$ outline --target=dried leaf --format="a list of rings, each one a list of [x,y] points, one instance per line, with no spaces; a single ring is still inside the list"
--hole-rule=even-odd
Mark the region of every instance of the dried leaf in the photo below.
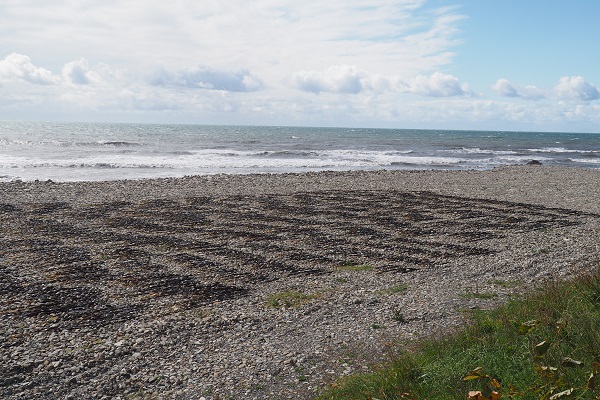
[[[482,373],[482,367],[477,367],[476,369],[472,370],[469,374],[463,378],[463,381],[468,381],[483,378],[481,377],[485,377],[485,374]]]
[[[555,400],[562,397],[569,396],[573,393],[574,389],[572,388],[569,389],[556,394],[555,394],[548,399],[550,400]]]
[[[579,367],[583,366],[583,362],[576,360],[573,359],[569,357],[564,357],[561,362],[561,365],[565,367],[572,368]]]
[[[500,393],[496,391],[492,391],[489,397],[485,397],[483,393],[480,391],[469,391],[467,399],[470,400],[498,400],[502,399]]]
[[[480,400],[481,398],[481,392],[479,391],[469,391],[467,400]]]
[[[493,378],[492,378],[490,382],[491,385],[496,389],[500,389],[501,387],[501,385],[499,381]]]
[[[546,341],[542,341],[536,345],[534,350],[537,356],[543,356],[547,352],[551,345],[551,342]]]
[[[556,367],[548,366],[536,366],[535,369],[539,372],[554,372],[558,370]]]
[[[595,374],[592,372],[589,377],[588,379],[587,386],[586,386],[588,390],[593,390],[596,388],[595,381]]]

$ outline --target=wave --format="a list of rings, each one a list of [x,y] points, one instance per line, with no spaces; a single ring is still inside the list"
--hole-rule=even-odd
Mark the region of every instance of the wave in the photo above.
[[[515,151],[511,150],[500,150],[482,149],[478,147],[470,148],[462,147],[464,148],[456,149],[443,150],[446,152],[457,154],[491,154],[504,155],[519,154]]]
[[[543,153],[566,153],[595,154],[600,154],[600,150],[592,150],[572,149],[568,149],[561,147],[545,147],[543,148],[531,148],[526,150],[530,152]]]
[[[486,154],[502,156],[509,155],[517,155],[527,153],[527,154],[536,153],[548,153],[553,154],[572,153],[588,155],[593,155],[600,154],[600,150],[569,149],[560,147],[527,148],[520,150],[506,150],[484,149],[477,147],[464,147],[457,149],[452,149],[440,150],[443,152],[453,154],[463,154],[467,155]]]
[[[2,138],[4,139],[0,139],[0,147],[30,147],[42,145],[45,146],[53,142],[42,142],[30,140],[14,139],[6,139]]]
[[[119,147],[125,147],[140,146],[140,144],[139,143],[124,141],[98,141],[97,143],[102,146]]]
[[[467,167],[522,163],[532,160],[530,156],[525,155],[484,153],[492,156],[481,158],[460,157],[431,154],[419,154],[411,150],[401,151],[382,151],[349,149],[335,150],[307,151],[288,150],[259,152],[219,149],[208,149],[188,152],[170,152],[144,154],[136,153],[126,153],[96,154],[92,156],[81,156],[57,158],[6,156],[0,158],[0,168],[31,168],[130,169],[188,169],[193,170],[253,168],[260,169],[277,169],[284,170],[310,168],[369,168],[407,165],[438,166],[462,166]],[[551,160],[551,157],[535,157],[541,161]]]
[[[327,150],[283,150],[245,151],[226,149],[213,149],[182,151],[155,151],[148,153],[98,153],[91,155],[78,154],[46,157],[41,156],[27,157],[5,154],[0,159],[0,168],[34,168],[38,167],[101,168],[209,168],[217,166],[224,168],[249,167],[273,167],[277,168],[296,167],[353,166],[384,166],[405,164],[418,165],[452,165],[463,164],[468,166],[478,164],[482,165],[526,162],[531,160],[532,154],[520,154],[512,151],[496,152],[472,148],[463,153],[443,151],[422,154],[413,150],[385,151],[349,149]],[[595,159],[600,158],[600,152],[587,153],[579,152],[582,156],[565,159],[573,162],[585,162],[588,158]],[[544,161],[559,160],[547,153],[535,155],[537,160]],[[485,158],[470,158],[469,154],[486,154]],[[460,154],[466,157],[455,157]]]
[[[51,154],[47,157],[38,154],[34,157],[7,155],[0,156],[0,181],[19,175],[28,179],[81,180],[137,179],[144,177],[177,176],[198,174],[231,173],[292,172],[326,170],[393,169],[489,169],[499,165],[524,164],[533,158],[547,164],[600,166],[600,157],[561,157],[554,155],[564,153],[526,153],[506,152],[500,153],[470,147],[467,152],[429,151],[425,153],[412,150],[389,151],[350,149],[324,150],[280,150],[246,151],[227,149],[209,149],[174,152],[172,148],[162,152],[128,153],[118,152],[105,153],[100,150],[91,155],[63,153],[62,157]]]
[[[52,144],[61,147],[90,147],[94,148],[99,147],[115,147],[119,148],[126,147],[137,147],[142,145],[136,142],[123,141],[111,140],[101,140],[99,141],[78,141],[74,142],[62,141],[58,141],[52,142]]]
[[[4,139],[0,139],[0,147],[38,147],[41,149],[52,147],[134,147],[141,146],[141,144],[136,142],[107,140],[93,141],[72,141],[50,140],[33,140],[11,139]]]
[[[344,150],[314,151],[273,151],[257,152],[217,150],[204,150],[180,154],[167,153],[146,155],[136,154],[123,154],[97,155],[83,158],[79,157],[73,158],[49,159],[12,156],[3,157],[0,161],[0,168],[79,168],[83,169],[98,168],[106,169],[125,168],[143,169],[147,168],[168,169],[200,169],[272,168],[281,169],[299,168],[358,167],[382,167],[401,164],[448,165],[464,162],[461,158],[445,157],[416,156],[403,152],[391,152]]]
[[[569,158],[568,160],[571,162],[577,163],[592,164],[599,164],[600,166],[600,158],[594,159],[584,158],[586,159],[581,159]]]
[[[259,157],[274,157],[272,158],[281,157],[289,158],[292,157],[315,157],[319,155],[319,152],[313,151],[300,151],[283,150],[279,151],[266,151],[254,153],[251,153],[251,155]]]

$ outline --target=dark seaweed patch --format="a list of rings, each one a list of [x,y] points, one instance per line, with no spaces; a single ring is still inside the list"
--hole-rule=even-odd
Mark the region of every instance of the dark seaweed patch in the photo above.
[[[50,284],[52,285],[31,285],[26,288],[25,297],[30,301],[28,305],[19,310],[22,315],[30,317],[49,317],[49,321],[53,322],[60,326],[65,327],[88,325],[97,326],[104,325],[108,323],[124,321],[136,317],[139,306],[125,305],[117,305],[108,303],[100,290],[86,287],[66,287]]]
[[[58,211],[69,210],[71,209],[71,204],[64,202],[55,202],[51,203],[47,203],[35,204],[28,212],[35,215],[42,215],[54,213]]]
[[[488,243],[489,239],[535,231],[573,226],[581,223],[583,217],[598,216],[571,210],[518,203],[440,195],[428,192],[372,191],[324,191],[289,195],[198,197],[131,202],[110,202],[88,206],[62,203],[31,204],[18,207],[0,203],[0,236],[0,292],[3,296],[0,311],[18,317],[56,318],[58,325],[99,324],[126,321],[156,302],[167,311],[169,303],[187,307],[244,296],[253,285],[294,276],[311,276],[331,273],[344,262],[373,266],[377,272],[406,273],[424,268],[435,268],[457,258],[492,254],[497,251]]]
[[[8,204],[0,203],[0,213],[5,213],[7,214],[14,213],[20,210],[20,208],[14,205],[10,204]]]

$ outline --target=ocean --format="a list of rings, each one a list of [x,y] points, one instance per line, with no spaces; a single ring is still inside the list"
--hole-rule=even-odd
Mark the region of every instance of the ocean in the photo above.
[[[484,131],[283,127],[87,123],[0,122],[0,181],[24,180],[85,181],[178,177],[189,175],[304,172],[329,170],[434,169],[460,170],[465,169],[484,170],[503,165],[524,164],[534,159],[544,164],[600,169],[600,134]]]

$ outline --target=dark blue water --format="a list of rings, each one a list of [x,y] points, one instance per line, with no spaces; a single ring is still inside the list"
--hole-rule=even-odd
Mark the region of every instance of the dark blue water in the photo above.
[[[523,164],[534,159],[548,165],[560,165],[600,169],[600,134],[472,131],[274,127],[75,123],[0,122],[0,180],[40,180],[71,181],[129,179],[224,173],[302,172],[328,170],[425,169],[489,169],[500,165]]]

